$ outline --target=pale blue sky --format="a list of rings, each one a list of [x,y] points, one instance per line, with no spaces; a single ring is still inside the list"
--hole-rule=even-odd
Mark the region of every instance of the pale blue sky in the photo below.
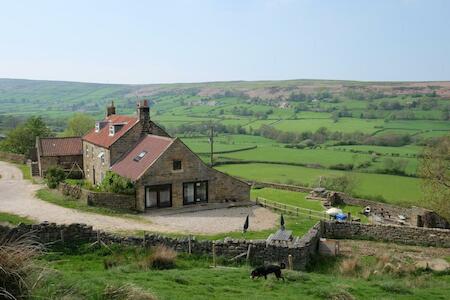
[[[450,80],[450,0],[354,0],[326,0],[194,1],[92,1],[0,0],[0,78],[23,78],[116,83],[148,83],[234,80],[287,79],[313,78],[318,79],[388,80]]]

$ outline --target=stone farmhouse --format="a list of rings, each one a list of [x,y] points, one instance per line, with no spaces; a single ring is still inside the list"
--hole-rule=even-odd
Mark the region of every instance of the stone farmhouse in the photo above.
[[[179,207],[201,203],[234,202],[249,201],[250,187],[247,183],[216,170],[208,166],[179,139],[170,137],[162,128],[150,120],[150,109],[147,101],[141,101],[137,106],[137,117],[117,115],[113,102],[107,109],[106,119],[97,121],[95,127],[82,138],[84,178],[93,184],[99,184],[109,170],[129,179],[136,185],[136,210],[143,211],[150,209],[164,207]]]
[[[66,173],[72,172],[72,174],[75,172],[81,173],[83,166],[83,159],[82,142],[81,137],[45,138],[36,137],[36,146],[35,150],[37,163],[39,176],[43,177],[50,166],[57,166],[66,171]]]

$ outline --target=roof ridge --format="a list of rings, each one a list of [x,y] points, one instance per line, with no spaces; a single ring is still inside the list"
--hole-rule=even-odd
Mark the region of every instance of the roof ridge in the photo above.
[[[79,139],[83,138],[80,136],[71,136],[67,137],[39,137],[40,140],[47,139],[61,139],[76,138],[81,138]]]

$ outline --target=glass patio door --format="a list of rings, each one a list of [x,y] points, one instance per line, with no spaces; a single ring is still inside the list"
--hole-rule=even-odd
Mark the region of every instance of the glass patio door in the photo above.
[[[171,207],[172,205],[171,190],[171,186],[170,184],[168,185],[164,185],[150,186],[146,187],[145,200],[145,204],[146,208],[165,207]]]

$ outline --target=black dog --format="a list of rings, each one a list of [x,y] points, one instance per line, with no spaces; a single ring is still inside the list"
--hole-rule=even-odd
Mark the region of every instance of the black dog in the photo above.
[[[251,272],[251,277],[252,279],[257,278],[264,276],[265,279],[267,279],[267,275],[274,273],[278,280],[280,279],[280,278],[284,280],[284,277],[282,276],[281,269],[285,269],[285,265],[286,264],[282,263],[278,266],[279,265],[272,265],[262,266],[255,269]]]

